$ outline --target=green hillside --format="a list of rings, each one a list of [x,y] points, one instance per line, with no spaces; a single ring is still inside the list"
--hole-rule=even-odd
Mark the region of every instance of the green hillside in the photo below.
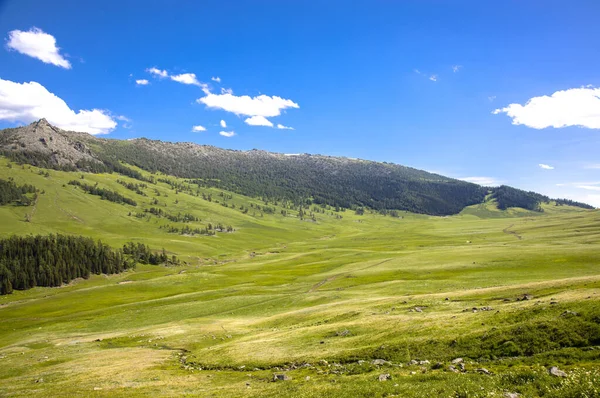
[[[137,265],[136,269],[113,275],[94,275],[57,288],[35,288],[0,297],[0,396],[291,396],[391,396],[414,397],[445,396],[501,396],[505,393],[550,397],[598,397],[600,348],[600,212],[566,205],[542,204],[543,213],[522,209],[498,210],[494,197],[464,209],[460,215],[439,217],[401,211],[393,218],[367,209],[364,213],[313,204],[300,206],[290,201],[265,201],[159,173],[153,174],[134,167],[147,182],[114,173],[98,174],[41,169],[0,159],[0,178],[20,186],[30,184],[39,190],[29,206],[11,202],[0,206],[0,236],[61,233],[95,238],[115,248],[136,241],[179,257],[181,265]],[[70,183],[75,181],[134,200],[136,205],[113,202]],[[551,376],[546,369],[555,365],[570,375],[566,378]],[[273,382],[273,374],[284,374],[292,380]],[[465,372],[450,361],[463,357]],[[213,235],[188,231],[205,231],[211,223]]]

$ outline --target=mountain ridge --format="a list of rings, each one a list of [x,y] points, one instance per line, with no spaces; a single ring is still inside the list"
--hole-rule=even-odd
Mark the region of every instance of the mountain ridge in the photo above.
[[[285,200],[297,203],[314,203],[346,208],[366,207],[376,210],[401,210],[434,215],[458,214],[465,207],[483,202],[491,188],[393,163],[316,154],[285,154],[255,149],[245,151],[228,149],[188,142],[169,142],[144,138],[125,140],[99,138],[89,134],[62,130],[42,119],[27,126],[0,130],[0,149],[4,155],[18,162],[71,171],[116,172],[138,178],[140,174],[123,163],[154,173],[160,173],[193,180],[201,185],[224,189],[237,193],[269,200]],[[508,187],[495,188],[503,208],[520,206],[533,210],[539,209],[539,202],[551,200],[545,196]],[[569,201],[569,204],[592,208],[584,204]]]

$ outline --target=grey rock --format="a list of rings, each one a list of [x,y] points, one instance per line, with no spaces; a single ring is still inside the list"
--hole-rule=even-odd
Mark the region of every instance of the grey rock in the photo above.
[[[426,360],[421,360],[423,361],[419,361],[419,365],[426,365],[430,364],[430,361]]]
[[[481,373],[488,375],[491,375],[491,372],[485,368],[480,368],[475,370],[478,372]]]
[[[273,376],[273,380],[274,382],[281,381],[287,381],[291,380],[291,377],[285,374],[274,374]]]
[[[457,373],[459,372],[453,365],[449,365],[448,370],[452,372]]]
[[[549,374],[556,377],[567,377],[567,374],[563,371],[558,368],[559,367],[554,366],[549,369]]]
[[[420,364],[419,363],[418,361],[413,359],[414,360],[409,361],[408,364],[409,366],[414,365]]]
[[[463,362],[463,358],[456,358],[452,360],[451,363],[454,364],[458,364]]]
[[[381,382],[389,380],[391,380],[391,375],[389,374],[380,374],[378,378],[379,381]]]
[[[562,317],[573,316],[577,316],[580,315],[576,312],[568,310],[565,310],[561,315]]]
[[[519,398],[521,395],[517,393],[507,392],[506,391],[503,395],[503,398]]]
[[[392,364],[388,361],[381,359],[376,359],[372,361],[371,364],[379,366],[384,365],[388,365]]]

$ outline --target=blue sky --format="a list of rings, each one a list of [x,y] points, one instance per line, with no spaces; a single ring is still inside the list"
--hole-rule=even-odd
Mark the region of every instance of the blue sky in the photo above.
[[[569,2],[557,1],[251,1],[107,1],[103,2],[59,1],[0,0],[0,33],[4,38],[0,54],[0,128],[28,123],[41,115],[56,124],[115,138],[145,137],[173,141],[186,141],[244,150],[256,148],[285,153],[317,153],[392,162],[489,184],[502,183],[555,196],[582,200],[600,207],[600,44],[600,2],[594,0]],[[206,131],[193,132],[193,126],[202,126]],[[273,123],[273,127],[248,125]],[[149,72],[153,67],[164,76]],[[294,129],[277,129],[278,124]]]

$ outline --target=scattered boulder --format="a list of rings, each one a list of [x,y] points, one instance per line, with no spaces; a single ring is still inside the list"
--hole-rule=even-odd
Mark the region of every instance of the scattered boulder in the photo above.
[[[453,365],[449,365],[448,370],[452,372],[457,373],[459,372]]]
[[[567,377],[567,376],[566,372],[563,371],[558,368],[559,367],[554,366],[549,369],[549,374],[556,377]]]
[[[561,315],[562,317],[571,316],[577,316],[580,315],[576,312],[568,310],[565,310]]]
[[[273,377],[273,382],[282,381],[287,381],[291,380],[291,377],[285,374],[274,374]]]
[[[519,398],[521,395],[517,393],[506,392],[503,394],[503,398]]]
[[[419,362],[419,361],[412,359],[414,360],[409,361],[408,364],[409,366],[413,365],[417,365]]]
[[[426,365],[430,364],[430,361],[426,360],[421,360],[423,361],[419,361],[419,365]]]
[[[391,375],[389,374],[380,374],[378,378],[379,381],[381,382],[389,380],[391,380]]]
[[[390,365],[392,364],[388,361],[381,359],[376,359],[371,362],[372,365],[380,366],[383,365]]]
[[[475,370],[477,371],[477,372],[488,375],[491,375],[491,372],[485,368],[480,368]]]
[[[458,364],[463,362],[463,358],[456,358],[452,360],[451,363],[454,364]]]
[[[460,370],[460,371],[464,372],[466,371],[465,364],[463,363],[459,363],[458,366]]]
[[[533,299],[533,296],[529,294],[524,294],[522,297],[517,299],[517,301],[527,301]]]

